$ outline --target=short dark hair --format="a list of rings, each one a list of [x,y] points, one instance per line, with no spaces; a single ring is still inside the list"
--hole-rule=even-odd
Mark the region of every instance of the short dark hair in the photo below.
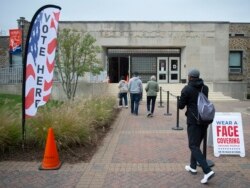
[[[138,76],[138,72],[134,72],[133,76],[134,74],[134,76]]]

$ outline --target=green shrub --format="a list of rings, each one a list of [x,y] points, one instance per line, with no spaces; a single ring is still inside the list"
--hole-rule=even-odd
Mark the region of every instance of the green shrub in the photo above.
[[[98,98],[85,101],[81,100],[66,102],[58,107],[59,106],[44,106],[35,117],[29,119],[28,125],[30,128],[29,139],[38,144],[39,147],[44,147],[46,140],[48,128],[51,127],[53,128],[55,134],[55,138],[59,149],[66,149],[72,146],[80,145],[84,145],[88,144],[92,142],[96,142],[96,129],[100,127],[104,127],[108,125],[113,118],[115,99],[109,98]]]
[[[78,145],[84,143],[86,143],[89,137],[91,130],[88,124],[84,123],[83,117],[79,113],[77,106],[70,103],[65,103],[57,107],[48,107],[44,106],[35,117],[30,118],[27,123],[30,128],[29,139],[37,143],[39,147],[43,147],[45,144],[47,136],[48,128],[52,127],[54,131],[56,141],[59,148],[66,148],[72,145]],[[76,105],[80,105],[82,103],[75,103]]]
[[[84,112],[84,114],[88,114],[88,116],[91,116],[93,121],[92,120],[92,125],[93,125],[95,129],[102,128],[108,128],[109,124],[114,118],[114,108],[116,101],[114,98],[106,97],[102,97],[104,98],[97,98],[86,102]]]
[[[21,121],[21,117],[16,115],[13,111],[8,108],[1,108],[0,111],[0,147],[3,152],[10,146],[20,146],[22,140]]]
[[[116,112],[114,108],[117,99],[109,97],[101,97],[103,98],[98,98],[86,100],[77,100],[69,102],[64,102],[50,101],[45,105],[39,108],[36,116],[26,119],[26,140],[25,144],[29,146],[29,147],[44,148],[46,141],[48,132],[48,128],[52,127],[53,128],[58,148],[67,150],[74,146],[93,144],[93,143],[97,142],[98,136],[98,132],[101,128],[104,129],[108,128],[115,116]],[[21,146],[22,140],[21,111],[21,103],[12,99],[3,99],[3,96],[0,100],[5,106],[0,108],[0,147],[4,150],[11,146]]]

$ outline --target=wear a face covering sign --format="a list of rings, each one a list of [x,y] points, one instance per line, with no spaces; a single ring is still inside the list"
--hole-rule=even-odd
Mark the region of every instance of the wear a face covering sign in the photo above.
[[[241,157],[245,157],[245,148],[243,134],[243,130],[241,113],[230,113],[216,112],[214,120],[212,124],[213,134],[214,154],[217,158],[221,155],[240,155]]]

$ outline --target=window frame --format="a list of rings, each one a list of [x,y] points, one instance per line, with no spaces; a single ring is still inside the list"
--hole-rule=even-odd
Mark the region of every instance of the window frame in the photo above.
[[[229,51],[229,73],[232,74],[242,74],[243,70],[242,72],[243,66],[242,68],[243,64],[243,51],[237,50],[233,50]],[[230,58],[231,54],[239,54],[240,56],[240,65],[236,66],[230,65],[230,61],[231,63]]]

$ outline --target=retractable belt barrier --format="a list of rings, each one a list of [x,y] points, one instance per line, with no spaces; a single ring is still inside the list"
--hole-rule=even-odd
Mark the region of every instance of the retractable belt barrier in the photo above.
[[[161,105],[157,107],[161,108],[165,107],[161,104],[163,104],[162,97],[162,87],[160,87],[160,102],[158,103]]]
[[[177,113],[176,120],[176,127],[171,128],[174,130],[183,130],[183,128],[179,126],[179,111],[178,104],[180,97],[173,94],[168,91],[166,91],[160,87],[160,105],[162,102],[162,92],[167,92],[167,107],[166,111],[167,110],[165,114],[164,112],[164,115],[169,116],[173,115],[170,113],[169,112],[169,95],[171,95],[171,96],[176,98],[177,102],[176,108],[177,106],[177,110],[176,115]]]

